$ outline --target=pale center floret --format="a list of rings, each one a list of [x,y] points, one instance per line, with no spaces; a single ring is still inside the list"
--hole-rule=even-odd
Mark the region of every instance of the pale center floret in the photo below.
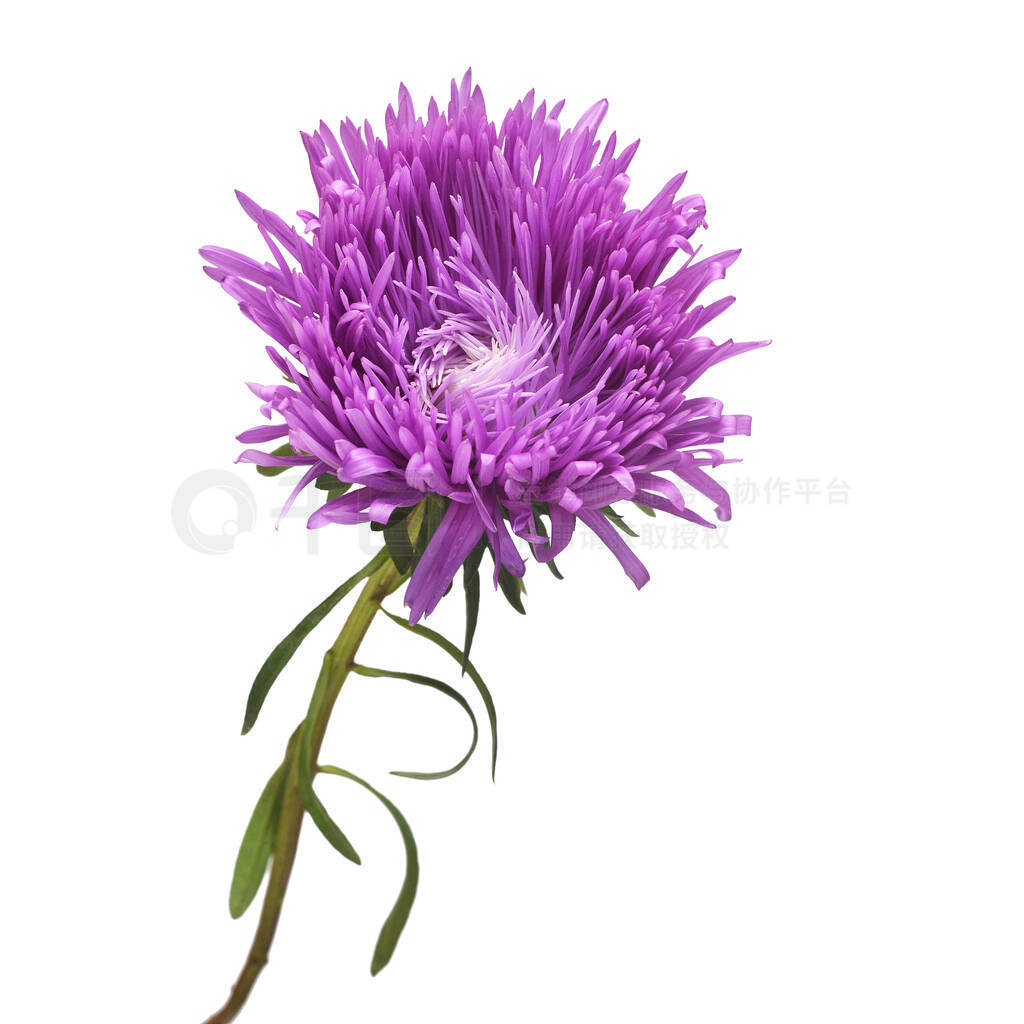
[[[514,390],[531,390],[531,384],[546,365],[544,349],[548,333],[546,325],[539,318],[525,324],[519,321],[482,324],[453,315],[439,327],[420,330],[414,347],[412,371],[419,384],[424,403],[440,411],[447,399],[454,407],[462,404],[469,393],[479,407],[486,408],[491,400]]]
[[[460,332],[451,336],[451,343],[444,353],[436,352],[431,360],[433,371],[428,381],[434,393],[444,391],[453,399],[467,391],[475,393],[493,384],[508,381],[504,372],[515,355],[512,347],[496,338],[478,337]]]

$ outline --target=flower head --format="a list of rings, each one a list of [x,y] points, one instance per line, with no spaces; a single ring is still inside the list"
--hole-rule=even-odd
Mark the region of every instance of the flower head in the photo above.
[[[649,575],[606,514],[613,502],[625,500],[711,526],[685,503],[673,476],[709,499],[719,520],[730,518],[729,495],[705,470],[725,461],[716,447],[728,435],[749,433],[750,417],[724,414],[720,400],[692,395],[695,382],[712,365],[764,342],[716,344],[699,333],[734,299],[697,303],[705,287],[723,277],[739,250],[700,258],[690,238],[706,224],[703,198],[679,194],[685,175],[676,175],[644,208],[630,208],[626,198],[635,143],[618,152],[615,133],[602,145],[596,136],[608,103],[594,104],[570,130],[558,122],[563,104],[536,104],[532,90],[496,126],[468,72],[443,113],[433,99],[420,119],[404,86],[385,116],[384,138],[349,121],[302,136],[317,192],[316,211],[300,211],[303,233],[239,192],[239,200],[269,246],[272,263],[216,247],[202,248],[207,271],[274,342],[267,350],[284,383],[250,386],[271,423],[240,434],[246,444],[288,439],[276,453],[247,448],[239,459],[266,467],[304,467],[291,498],[326,473],[344,484],[308,521],[311,528],[331,523],[386,522],[434,494],[445,508],[411,576],[405,597],[413,622],[433,610],[466,558],[484,542],[494,556],[494,573],[522,577],[525,567],[516,537],[541,561],[551,561],[569,543],[578,521],[601,537],[638,588]]]

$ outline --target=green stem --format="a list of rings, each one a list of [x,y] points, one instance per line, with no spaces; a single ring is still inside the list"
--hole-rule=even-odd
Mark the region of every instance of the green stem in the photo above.
[[[292,756],[285,788],[280,819],[272,853],[270,876],[256,933],[244,965],[225,1005],[208,1019],[204,1024],[227,1024],[238,1016],[268,958],[269,950],[277,927],[288,883],[294,863],[304,814],[304,807],[298,786],[298,759]],[[311,752],[314,762],[319,752],[334,705],[353,664],[356,653],[383,599],[400,587],[404,577],[390,560],[368,579],[331,650],[332,666],[326,697],[316,717],[310,724]]]

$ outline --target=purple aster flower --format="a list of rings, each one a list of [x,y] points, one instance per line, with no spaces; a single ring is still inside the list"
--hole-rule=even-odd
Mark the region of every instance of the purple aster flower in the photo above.
[[[458,702],[472,720],[473,744],[461,761],[447,771],[395,773],[421,779],[442,779],[462,769],[477,746],[478,726],[471,704],[449,684],[422,674],[361,665],[355,655],[382,601],[405,583],[410,622],[385,610],[387,617],[446,652],[472,681],[487,712],[493,776],[498,747],[495,703],[469,656],[478,614],[480,561],[488,549],[494,559],[494,582],[518,609],[525,550],[552,568],[580,522],[602,540],[639,588],[649,574],[625,541],[615,502],[627,501],[711,527],[685,500],[679,484],[686,484],[724,520],[730,518],[729,496],[707,471],[725,461],[718,446],[728,435],[749,433],[750,417],[725,414],[720,401],[693,393],[697,381],[715,362],[764,343],[715,343],[700,332],[734,300],[697,301],[707,285],[723,277],[739,251],[701,258],[691,239],[705,223],[702,197],[680,193],[684,175],[677,175],[642,209],[627,206],[628,171],[637,143],[618,153],[614,133],[603,145],[596,137],[608,105],[598,102],[568,131],[558,121],[562,106],[536,105],[532,91],[495,125],[467,72],[443,115],[433,100],[419,119],[405,87],[386,115],[384,139],[350,122],[303,136],[317,193],[316,211],[300,211],[304,233],[238,194],[273,255],[268,263],[212,246],[201,250],[207,271],[274,342],[267,351],[283,382],[251,386],[269,422],[238,436],[246,445],[286,441],[272,452],[248,447],[239,457],[267,474],[298,466],[302,472],[284,511],[310,483],[327,494],[308,525],[369,522],[383,533],[386,547],[310,612],[269,654],[250,689],[242,732],[252,728],[270,689],[298,646],[356,585],[364,583],[352,611],[325,657],[306,713],[257,803],[239,848],[229,901],[233,916],[246,912],[269,868],[266,894],[250,952],[226,1003],[206,1024],[228,1024],[238,1014],[268,957],[306,814],[340,855],[359,863],[359,855],[313,788],[322,773],[356,782],[382,801],[399,828],[406,856],[406,876],[373,950],[372,974],[390,962],[420,881],[418,852],[409,824],[386,796],[346,769],[320,764],[319,751],[333,708],[348,675],[400,679],[433,689]],[[466,631],[463,649],[417,621],[434,609],[462,566],[465,586]]]
[[[729,496],[705,470],[726,461],[716,446],[728,435],[750,433],[749,416],[724,414],[721,401],[694,393],[696,382],[712,365],[765,342],[716,344],[700,332],[734,300],[726,296],[702,306],[698,298],[737,259],[738,249],[702,258],[690,239],[706,224],[703,198],[680,193],[685,175],[677,175],[642,209],[627,205],[628,169],[638,143],[618,151],[614,132],[603,145],[597,137],[608,103],[595,103],[570,130],[558,122],[563,104],[536,104],[532,90],[496,124],[488,118],[482,94],[467,75],[452,90],[446,114],[431,99],[425,119],[417,116],[406,87],[386,113],[384,138],[350,121],[303,136],[317,195],[315,212],[300,211],[303,233],[239,192],[239,200],[269,246],[272,263],[216,247],[202,248],[207,271],[274,342],[267,350],[284,383],[250,386],[270,423],[238,435],[246,445],[287,439],[277,454],[249,448],[239,458],[263,467],[300,466],[304,471],[289,500],[326,473],[346,485],[311,516],[308,526],[369,521],[381,525],[433,494],[444,511],[411,576],[405,597],[413,623],[434,609],[464,561],[484,542],[493,554],[495,585],[502,572],[521,578],[527,546],[540,562],[552,561],[569,542],[579,521],[599,536],[639,588],[649,575],[613,523],[608,508],[622,499],[708,526],[713,525],[686,504],[676,480],[707,497],[719,521],[730,518]]]

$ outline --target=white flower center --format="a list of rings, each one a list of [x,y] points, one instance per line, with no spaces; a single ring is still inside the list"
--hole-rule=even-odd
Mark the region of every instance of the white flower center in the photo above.
[[[438,328],[429,328],[419,331],[413,351],[412,373],[418,379],[424,402],[436,408],[443,406],[446,397],[454,405],[459,405],[466,394],[471,394],[480,408],[486,408],[492,399],[512,389],[526,387],[538,372],[537,356],[549,331],[539,319],[524,326],[520,322],[480,325],[453,315]]]

